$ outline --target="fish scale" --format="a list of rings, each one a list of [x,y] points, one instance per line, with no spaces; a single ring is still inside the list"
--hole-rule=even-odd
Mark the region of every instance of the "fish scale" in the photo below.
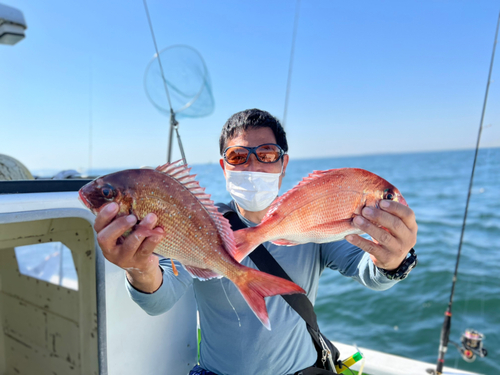
[[[352,226],[351,222],[354,217],[361,214],[361,210],[366,206],[377,207],[380,199],[391,199],[407,205],[403,197],[397,188],[382,178],[366,170],[355,168],[342,168],[323,171],[315,171],[305,178],[297,185],[275,201],[259,225],[251,228],[242,229],[235,232],[235,238],[238,249],[236,260],[240,261],[252,251],[261,243],[270,241],[278,245],[288,246],[312,242],[317,243],[324,243],[338,241],[344,239],[346,235],[362,233],[362,231]]]
[[[79,192],[80,199],[92,212],[97,213],[108,203],[114,200],[119,206],[119,216],[134,214],[138,220],[144,219],[147,214],[154,213],[157,217],[157,226],[162,227],[166,234],[162,241],[155,247],[155,252],[167,258],[178,260],[192,276],[204,280],[213,278],[226,277],[234,283],[254,313],[267,329],[271,329],[264,298],[280,294],[306,293],[301,287],[289,281],[239,264],[235,259],[239,257],[232,230],[228,221],[218,211],[210,197],[189,172],[190,168],[177,162],[159,167],[155,170],[145,169],[126,170],[114,173],[98,178],[81,188]],[[156,232],[145,232],[150,235]]]

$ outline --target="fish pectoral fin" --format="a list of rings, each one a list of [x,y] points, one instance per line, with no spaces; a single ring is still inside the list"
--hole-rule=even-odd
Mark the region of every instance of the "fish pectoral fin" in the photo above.
[[[171,259],[171,263],[174,275],[177,276],[178,276],[178,271],[173,261],[173,259]]]
[[[198,277],[197,278],[203,281],[208,280],[214,278],[221,278],[222,276],[208,269],[204,269],[196,267],[190,266],[185,266],[184,264],[184,268],[194,277]]]
[[[281,246],[294,246],[300,244],[297,242],[295,242],[284,239],[279,239],[277,240],[271,241],[273,244]]]

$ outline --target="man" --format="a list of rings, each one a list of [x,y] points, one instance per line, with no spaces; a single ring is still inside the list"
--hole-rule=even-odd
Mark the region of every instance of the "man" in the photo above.
[[[200,364],[191,374],[217,374],[246,375],[261,374],[278,375],[293,374],[316,363],[317,355],[304,321],[280,296],[267,298],[266,303],[272,327],[271,331],[266,330],[254,315],[233,284],[226,279],[213,279],[206,281],[195,280],[178,264],[179,275],[175,277],[169,260],[160,261],[152,252],[166,234],[161,228],[155,228],[156,216],[150,213],[139,225],[152,229],[157,233],[146,238],[139,231],[118,243],[119,236],[136,224],[134,215],[115,219],[118,207],[111,203],[97,215],[95,223],[99,243],[106,258],[126,271],[131,298],[150,314],[157,315],[169,310],[192,283],[198,305],[202,335]],[[350,235],[343,241],[325,244],[306,244],[288,247],[277,246],[270,243],[263,244],[294,282],[306,290],[308,298],[314,303],[320,274],[327,267],[340,272],[375,290],[385,290],[398,282],[388,278],[383,270],[391,271],[398,268],[416,242],[417,226],[413,212],[410,208],[393,201],[380,201],[380,209],[366,207],[360,216],[353,219],[353,225],[371,235],[373,242],[356,235]],[[253,109],[240,112],[232,116],[224,126],[220,138],[221,166],[225,176],[228,190],[234,199],[230,205],[248,227],[261,222],[272,202],[276,197],[289,161],[286,135],[279,121],[265,111]],[[247,256],[241,264],[256,268]],[[387,228],[388,232],[379,227]]]

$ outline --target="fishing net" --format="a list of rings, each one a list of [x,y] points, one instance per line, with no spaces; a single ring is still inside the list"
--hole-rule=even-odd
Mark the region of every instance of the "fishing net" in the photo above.
[[[148,97],[155,107],[163,113],[170,115],[170,106],[174,112],[177,118],[184,117],[202,117],[211,114],[214,109],[214,102],[208,70],[202,57],[194,48],[184,45],[175,45],[164,49],[150,61],[146,69],[144,78],[145,90]],[[160,64],[163,68],[165,80],[163,80]],[[168,89],[165,88],[165,83]]]

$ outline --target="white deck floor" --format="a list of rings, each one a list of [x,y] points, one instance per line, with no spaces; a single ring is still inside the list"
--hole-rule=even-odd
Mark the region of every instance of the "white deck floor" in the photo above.
[[[429,375],[428,369],[436,370],[436,364],[427,363],[406,358],[363,348],[359,348],[364,357],[364,362],[363,374],[376,375]],[[339,349],[342,354],[341,359],[346,358],[358,351],[354,346],[333,342],[335,346]],[[445,367],[443,371],[443,375],[477,375],[479,374],[452,368]],[[363,364],[363,360],[350,367],[358,372]],[[347,371],[342,374],[350,374]]]

